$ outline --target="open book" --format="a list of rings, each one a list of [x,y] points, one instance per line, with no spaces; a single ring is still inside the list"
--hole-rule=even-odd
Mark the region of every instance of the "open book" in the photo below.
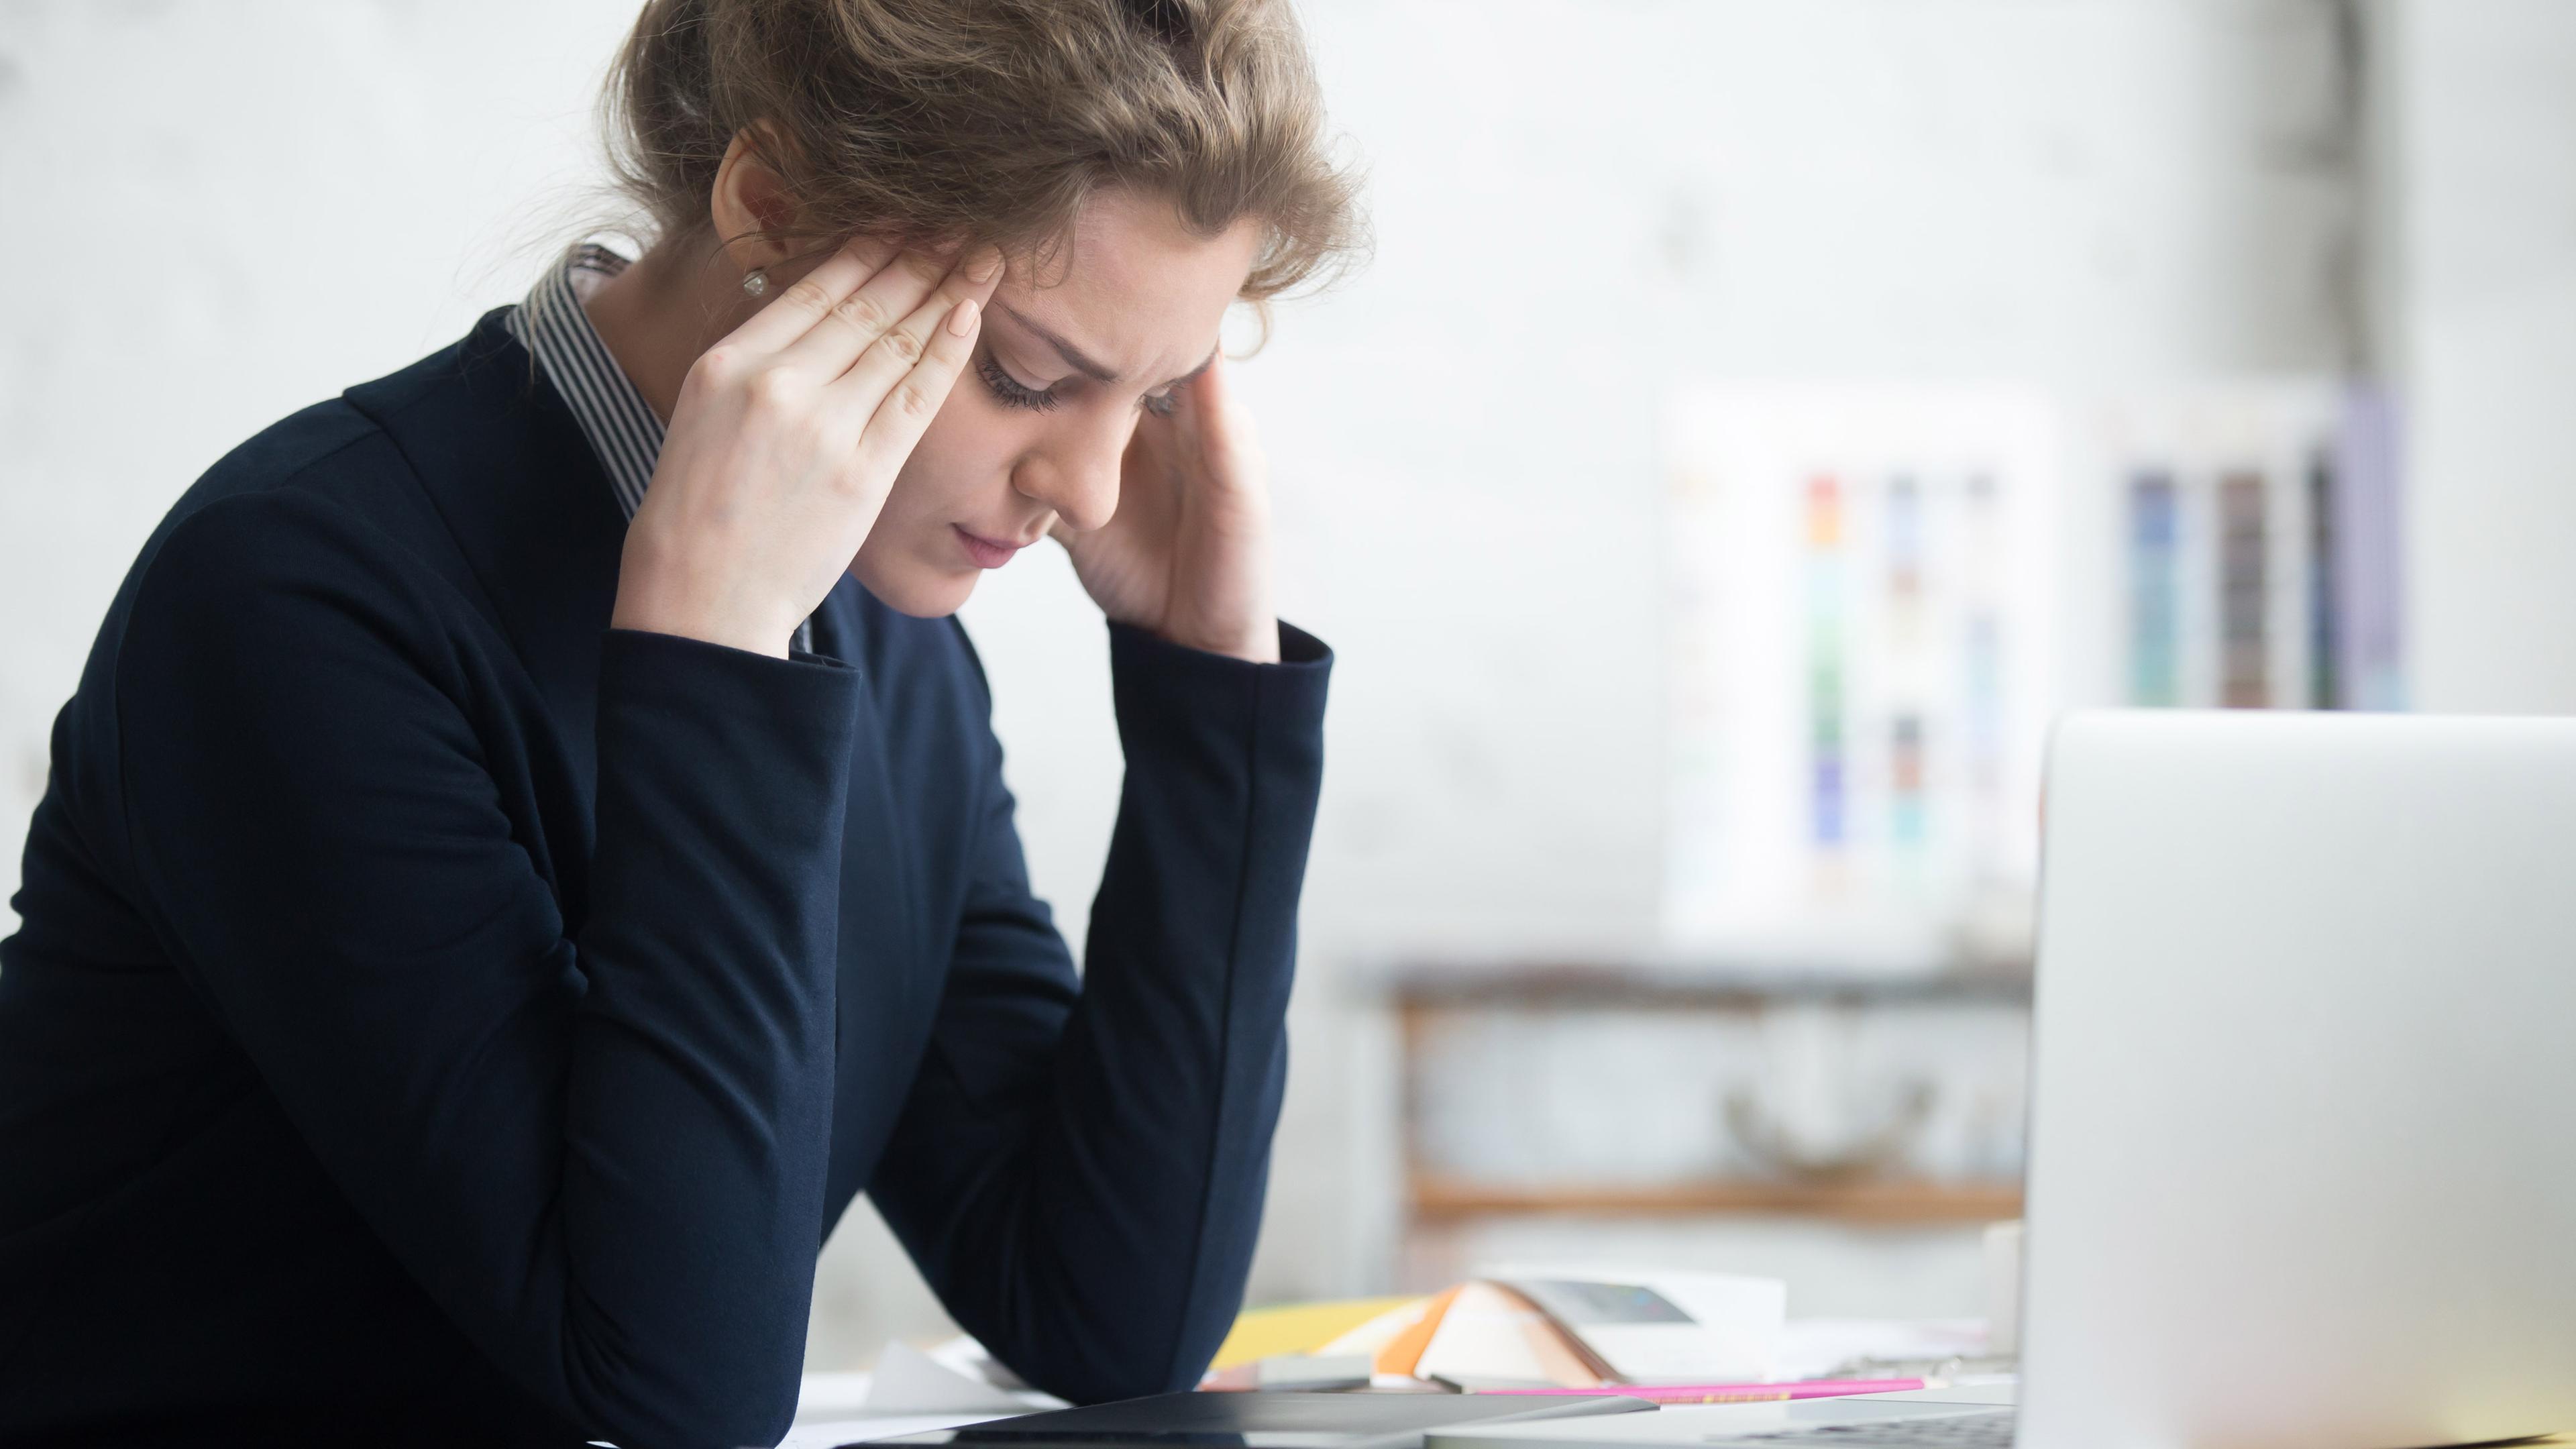
[[[1785,1287],[1779,1280],[1716,1274],[1511,1265],[1488,1269],[1478,1277],[1425,1298],[1401,1301],[1320,1343],[1286,1350],[1341,1366],[1353,1376],[1410,1378],[1469,1388],[1540,1386],[1567,1387],[1769,1379],[1775,1371],[1785,1314]],[[1261,1387],[1265,1359],[1217,1370],[1208,1387]]]

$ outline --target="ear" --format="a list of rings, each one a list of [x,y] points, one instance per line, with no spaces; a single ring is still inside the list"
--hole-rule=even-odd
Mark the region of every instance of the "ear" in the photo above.
[[[762,158],[759,139],[748,128],[734,136],[716,174],[710,197],[710,216],[724,249],[744,270],[775,265],[787,255],[787,249],[769,235],[789,231],[800,210],[783,177]]]

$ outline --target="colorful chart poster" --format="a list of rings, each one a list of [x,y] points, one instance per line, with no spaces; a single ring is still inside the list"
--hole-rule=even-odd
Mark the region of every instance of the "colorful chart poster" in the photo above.
[[[1982,893],[2025,900],[2035,863],[2038,758],[2054,684],[2059,439],[2047,399],[2024,389],[1710,385],[1687,390],[1671,414],[1670,612],[1672,790],[1666,929],[1678,944],[1793,969],[1930,969],[1955,957],[1958,931]]]
[[[1925,971],[2026,952],[2038,837],[2042,752],[2049,720],[2066,707],[2391,708],[2402,702],[2396,420],[2383,395],[2323,378],[2269,378],[2080,395],[2018,387],[1702,383],[1678,390],[1668,416],[1669,821],[1664,923],[1671,944],[1694,955],[1798,970]]]

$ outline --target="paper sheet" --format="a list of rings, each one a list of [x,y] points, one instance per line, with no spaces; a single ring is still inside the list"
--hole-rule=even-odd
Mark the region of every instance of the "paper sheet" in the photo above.
[[[779,1449],[836,1449],[843,1445],[983,1422],[1004,1415],[970,1414],[883,1415],[799,1422],[780,1443]]]
[[[869,1415],[899,1415],[973,1413],[1000,1415],[1024,1413],[1044,1405],[1021,1393],[1003,1389],[957,1371],[922,1352],[900,1343],[888,1343],[879,1357],[862,1407]]]

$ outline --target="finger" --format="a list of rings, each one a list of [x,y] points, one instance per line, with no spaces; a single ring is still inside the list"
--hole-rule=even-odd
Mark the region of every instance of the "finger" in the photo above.
[[[838,303],[879,273],[898,252],[893,242],[862,235],[851,240],[760,308],[719,345],[758,357],[780,352],[806,333]]]
[[[1185,412],[1189,414],[1196,444],[1212,456],[1230,455],[1259,445],[1253,419],[1237,394],[1229,363],[1221,356],[1194,382]]]
[[[908,247],[865,281],[823,311],[803,334],[780,351],[780,361],[821,382],[838,378],[871,345],[927,298],[949,271],[949,260]]]
[[[960,303],[973,301],[980,310],[996,289],[1002,270],[1000,254],[989,250],[962,260],[919,305],[867,347],[834,384],[837,405],[872,412],[913,367],[928,348],[935,331]]]
[[[1184,389],[1183,407],[1177,410],[1189,417],[1195,429],[1203,433],[1223,427],[1232,403],[1232,384],[1224,357],[1220,353],[1211,359],[1210,365]]]
[[[854,461],[864,477],[891,477],[908,457],[944,401],[971,354],[982,319],[982,307],[971,299],[958,303],[934,329],[919,358],[876,407],[856,447]]]

